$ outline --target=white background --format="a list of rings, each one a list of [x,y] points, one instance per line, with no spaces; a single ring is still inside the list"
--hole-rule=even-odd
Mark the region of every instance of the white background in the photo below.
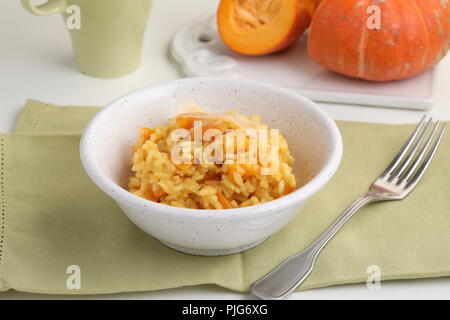
[[[0,8],[0,132],[7,132],[12,129],[19,113],[26,100],[31,98],[61,105],[94,105],[101,106],[132,90],[154,83],[175,79],[184,76],[169,55],[170,40],[179,27],[198,16],[217,7],[218,0],[155,0],[145,39],[144,58],[141,68],[131,75],[122,78],[109,80],[91,78],[79,73],[74,65],[69,37],[60,16],[40,17],[32,16],[23,9],[18,0],[1,0]],[[450,278],[436,278],[438,279],[395,281],[383,282],[380,290],[368,290],[365,284],[339,286],[312,290],[293,294],[290,299],[396,299],[400,298],[423,299],[450,298]],[[336,120],[350,120],[371,122],[400,123],[416,122],[424,112],[321,103],[320,106]],[[129,293],[104,296],[91,296],[92,298],[175,299],[253,299],[251,295],[239,294],[211,285],[207,286],[189,287],[153,292]],[[438,103],[427,113],[444,120],[450,120],[450,54],[441,64]],[[10,291],[0,294],[0,299],[29,298],[55,298],[55,296],[44,296]]]

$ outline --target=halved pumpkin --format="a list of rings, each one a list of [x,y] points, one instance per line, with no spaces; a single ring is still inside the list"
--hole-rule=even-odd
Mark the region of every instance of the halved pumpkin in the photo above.
[[[316,7],[320,1],[316,0],[221,0],[217,14],[218,29],[221,37],[228,47],[237,52],[246,55],[254,56],[267,54],[279,51],[289,46],[298,39],[309,26]]]

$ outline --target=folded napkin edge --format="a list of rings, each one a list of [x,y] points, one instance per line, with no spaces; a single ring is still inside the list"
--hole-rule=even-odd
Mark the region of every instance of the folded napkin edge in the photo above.
[[[5,153],[6,145],[6,135],[0,133],[0,229],[0,286],[3,290],[4,285],[4,281],[2,279],[1,274],[1,270],[4,254],[5,245],[6,239],[5,240],[6,220],[6,205],[7,201],[6,194],[6,181],[5,183],[6,176],[5,172],[6,164],[6,151]]]
[[[32,99],[28,99],[19,115],[18,120],[17,120],[12,133],[19,132],[25,132],[29,131],[30,133],[34,133],[39,122],[40,116],[45,110],[45,108],[48,104],[44,102],[37,100]]]

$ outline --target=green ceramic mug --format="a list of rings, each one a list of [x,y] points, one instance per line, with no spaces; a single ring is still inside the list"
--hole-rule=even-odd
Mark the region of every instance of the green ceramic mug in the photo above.
[[[151,6],[153,0],[50,0],[40,5],[34,5],[32,0],[21,0],[22,6],[33,14],[41,16],[61,13],[69,31],[73,46],[76,63],[81,72],[91,76],[105,78],[118,77],[131,73],[139,67],[141,60],[144,34]]]

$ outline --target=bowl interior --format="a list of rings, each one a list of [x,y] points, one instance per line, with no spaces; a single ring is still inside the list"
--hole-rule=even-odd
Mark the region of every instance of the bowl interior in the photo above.
[[[175,117],[182,106],[194,102],[206,112],[214,113],[237,109],[242,113],[248,115],[260,115],[263,122],[272,128],[279,129],[288,142],[290,151],[295,159],[294,169],[300,186],[310,181],[330,159],[333,148],[336,148],[337,141],[323,115],[312,102],[292,92],[272,86],[246,81],[217,78],[194,78],[176,81],[139,90],[117,100],[97,115],[86,132],[84,143],[88,144],[89,156],[99,170],[117,184],[126,189],[130,172],[131,148],[138,136],[138,128],[142,126],[150,128],[166,124],[168,119]]]

